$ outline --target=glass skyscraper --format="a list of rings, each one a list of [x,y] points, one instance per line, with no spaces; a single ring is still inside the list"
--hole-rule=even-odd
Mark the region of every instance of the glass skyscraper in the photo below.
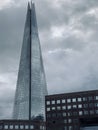
[[[45,95],[47,95],[47,89],[45,75],[44,70],[42,57],[40,43],[38,33],[37,23],[36,18],[35,6],[34,3],[30,2],[32,3],[28,3],[28,8],[27,13],[25,26],[24,33],[22,49],[21,54],[19,69],[18,75],[17,86],[15,96],[14,106],[13,115],[13,119],[30,119],[35,117],[39,115],[43,115],[44,117],[45,111]]]

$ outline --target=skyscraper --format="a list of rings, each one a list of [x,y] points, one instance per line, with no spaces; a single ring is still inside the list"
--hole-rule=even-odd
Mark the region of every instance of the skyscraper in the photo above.
[[[30,119],[39,115],[44,115],[45,103],[45,95],[47,95],[47,88],[46,83],[44,70],[42,58],[40,43],[38,33],[37,23],[36,16],[35,7],[34,3],[30,2],[32,3],[28,3],[28,6],[26,20],[24,32],[23,42],[21,54],[19,69],[17,84],[17,86],[15,96],[14,106],[13,115],[13,119]]]

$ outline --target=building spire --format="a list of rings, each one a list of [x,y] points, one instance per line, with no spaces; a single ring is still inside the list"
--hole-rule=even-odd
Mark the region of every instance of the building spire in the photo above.
[[[47,95],[47,88],[43,63],[41,51],[40,42],[38,34],[37,20],[36,17],[35,5],[33,1],[32,0],[28,2],[27,14],[26,19],[24,32],[22,49],[21,54],[19,69],[18,76],[16,92],[15,97],[13,115],[13,119],[31,119],[37,116],[41,115],[45,115],[44,110],[45,112],[45,95]]]

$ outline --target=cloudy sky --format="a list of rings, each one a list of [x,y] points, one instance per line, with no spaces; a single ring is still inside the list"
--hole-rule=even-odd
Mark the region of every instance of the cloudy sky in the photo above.
[[[37,17],[39,32],[40,40],[42,49],[44,64],[46,75],[49,94],[58,93],[62,93],[78,91],[97,89],[98,85],[98,26],[98,0],[35,0]],[[27,4],[27,0],[0,0],[0,118],[2,119],[11,117],[12,112],[14,95],[16,84],[18,69],[21,49],[23,36],[24,26],[26,14]]]

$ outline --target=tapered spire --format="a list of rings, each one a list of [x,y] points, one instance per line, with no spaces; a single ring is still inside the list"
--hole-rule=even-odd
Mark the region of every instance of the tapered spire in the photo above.
[[[15,119],[30,119],[35,117],[36,116],[40,115],[44,115],[45,109],[45,95],[47,95],[47,91],[45,75],[44,70],[42,57],[40,43],[38,34],[38,30],[36,16],[35,8],[35,4],[31,2],[31,3],[29,2],[28,4],[26,20],[25,25],[23,41],[22,49],[21,54],[19,69],[18,75],[17,86],[16,90],[14,106],[13,117]]]

